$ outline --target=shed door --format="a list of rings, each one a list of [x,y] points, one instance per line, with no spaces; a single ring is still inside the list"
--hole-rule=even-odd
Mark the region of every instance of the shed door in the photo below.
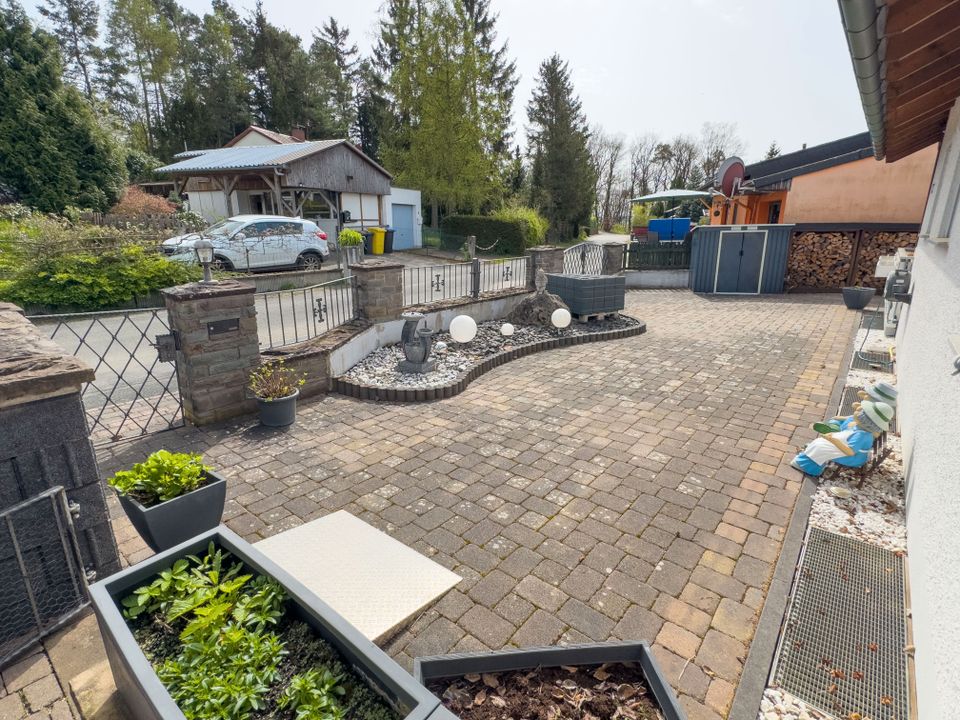
[[[746,232],[722,232],[718,255],[716,276],[715,293],[726,293],[757,294],[761,277],[766,236],[766,231],[750,231]]]
[[[393,227],[395,231],[394,236],[394,250],[411,249],[414,247],[414,209],[413,205],[401,204],[392,204],[392,217]]]

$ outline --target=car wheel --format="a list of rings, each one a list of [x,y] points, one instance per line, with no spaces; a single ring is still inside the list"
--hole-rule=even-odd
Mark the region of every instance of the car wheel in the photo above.
[[[307,252],[300,255],[297,260],[297,268],[306,271],[320,270],[322,265],[322,259],[320,255],[311,252]]]
[[[217,271],[234,271],[234,266],[228,259],[219,256],[215,256],[213,261],[210,265],[211,269]]]

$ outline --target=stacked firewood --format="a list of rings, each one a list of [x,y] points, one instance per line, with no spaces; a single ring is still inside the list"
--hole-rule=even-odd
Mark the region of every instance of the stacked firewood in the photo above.
[[[917,242],[917,232],[898,232],[864,231],[861,238],[855,273],[852,284],[873,287],[882,291],[885,280],[874,276],[878,259],[883,255],[893,255],[898,248],[915,246]]]
[[[793,233],[787,265],[786,286],[788,290],[820,290],[835,289],[845,285],[849,273],[856,232],[815,232],[810,231]]]

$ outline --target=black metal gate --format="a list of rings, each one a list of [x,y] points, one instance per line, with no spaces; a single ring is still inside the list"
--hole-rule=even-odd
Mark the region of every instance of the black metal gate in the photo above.
[[[88,604],[87,582],[67,501],[62,486],[56,486],[0,512],[0,667],[4,666],[40,639],[63,626]]]
[[[157,348],[160,337],[171,337],[166,309],[153,309],[36,316],[30,318],[40,331],[59,345],[62,349],[86,362],[95,369],[96,379],[83,387],[82,395],[92,441],[97,444],[130,438],[183,425],[182,401],[177,380],[176,363],[172,356],[162,360]]]
[[[604,256],[604,250],[603,245],[586,241],[572,246],[564,251],[564,261],[563,274],[599,275],[603,274]]]

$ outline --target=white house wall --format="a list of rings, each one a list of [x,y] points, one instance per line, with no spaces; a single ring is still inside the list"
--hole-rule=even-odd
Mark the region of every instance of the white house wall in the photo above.
[[[947,243],[921,239],[917,246],[913,276],[913,300],[901,317],[897,338],[899,406],[907,480],[908,563],[913,613],[919,718],[930,720],[956,718],[960,700],[960,540],[960,374],[954,374],[953,355],[948,336],[960,334],[960,216],[954,218]],[[960,186],[960,111],[955,103],[945,134],[921,229],[936,238],[949,223],[950,210],[956,215],[960,204],[949,201]]]

